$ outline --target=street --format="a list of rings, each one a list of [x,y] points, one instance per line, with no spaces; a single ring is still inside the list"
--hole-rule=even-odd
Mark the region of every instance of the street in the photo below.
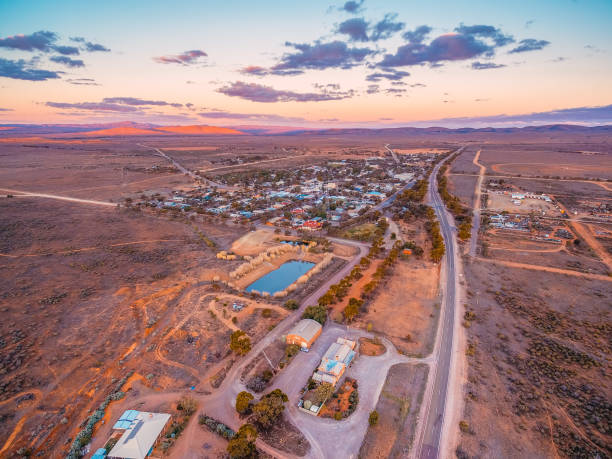
[[[434,352],[434,357],[428,383],[428,389],[424,398],[424,413],[420,433],[417,437],[414,447],[414,456],[419,458],[434,459],[440,457],[440,450],[444,440],[441,435],[447,407],[448,383],[451,370],[451,359],[453,351],[453,339],[455,323],[454,319],[456,304],[456,286],[458,282],[456,267],[456,241],[454,233],[455,229],[450,216],[446,210],[437,189],[437,173],[444,161],[436,165],[430,177],[428,193],[429,200],[437,215],[446,248],[445,256],[443,260],[446,276],[441,278],[443,294],[443,304],[439,334],[439,341]]]

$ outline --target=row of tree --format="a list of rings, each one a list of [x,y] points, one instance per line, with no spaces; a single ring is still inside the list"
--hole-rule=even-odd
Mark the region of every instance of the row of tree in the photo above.
[[[432,261],[439,262],[442,258],[445,252],[445,245],[440,230],[439,223],[436,218],[434,209],[428,206],[427,216],[428,220],[425,224],[425,228],[429,235],[432,242],[432,246],[430,254]]]
[[[471,230],[472,226],[470,213],[467,208],[462,205],[458,197],[451,194],[448,190],[448,182],[445,173],[448,167],[447,165],[443,165],[440,169],[437,176],[438,186],[438,190],[446,206],[453,215],[458,225],[458,237],[463,240],[468,240],[471,235]],[[454,155],[450,160],[451,162],[454,158]]]

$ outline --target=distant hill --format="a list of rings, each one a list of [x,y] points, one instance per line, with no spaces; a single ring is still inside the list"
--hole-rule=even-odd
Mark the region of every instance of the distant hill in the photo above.
[[[128,122],[97,124],[44,124],[40,125],[12,124],[0,125],[0,137],[5,139],[22,137],[43,136],[47,138],[85,138],[127,136],[216,135],[240,136],[244,135],[267,136],[341,136],[345,135],[362,136],[431,136],[435,135],[456,136],[479,134],[487,135],[508,134],[553,134],[558,133],[612,134],[612,125],[590,127],[578,125],[560,124],[520,127],[496,128],[488,127],[482,128],[408,127],[382,128],[350,128],[316,129],[309,128],[257,125],[243,125],[231,127],[224,127],[204,125],[176,126],[164,126],[145,123]]]
[[[120,123],[94,124],[66,124],[22,125],[14,124],[0,125],[0,137],[12,137],[28,135],[46,136],[53,138],[98,137],[131,136],[185,135],[245,135],[245,132],[230,128],[204,125],[180,126],[162,126],[144,123],[122,122]]]
[[[154,129],[156,131],[176,134],[191,135],[244,135],[245,133],[235,129],[203,125],[194,125],[190,126],[161,126]]]

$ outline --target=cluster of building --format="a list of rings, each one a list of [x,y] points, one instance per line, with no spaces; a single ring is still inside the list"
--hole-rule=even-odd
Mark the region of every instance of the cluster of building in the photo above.
[[[271,225],[311,230],[318,230],[327,225],[338,225],[341,221],[356,217],[406,186],[422,174],[425,165],[417,165],[408,161],[397,163],[387,158],[374,157],[362,160],[331,161],[323,165],[306,166],[292,170],[270,171],[253,171],[230,174],[231,178],[223,176],[219,179],[224,188],[202,186],[190,191],[176,192],[169,197],[157,196],[145,199],[143,204],[150,207],[213,215],[241,221],[262,220]]]
[[[339,382],[354,359],[356,355],[356,342],[345,338],[339,337],[335,342],[331,344],[323,356],[318,366],[312,376],[312,381],[319,383],[328,383],[335,387]],[[299,322],[290,330],[286,336],[286,343],[300,346],[301,350],[308,352],[316,340],[321,335],[322,328],[321,324],[311,319],[304,319]],[[318,415],[323,404],[315,404],[308,396],[308,391],[298,403],[299,408],[313,415]]]
[[[494,228],[501,229],[505,229],[523,231],[529,231],[529,217],[522,215],[497,214],[489,216],[490,226]]]

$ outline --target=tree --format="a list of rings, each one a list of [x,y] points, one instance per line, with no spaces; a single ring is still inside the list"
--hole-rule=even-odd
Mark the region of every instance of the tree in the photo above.
[[[323,325],[325,324],[327,317],[327,308],[321,304],[316,306],[310,306],[306,308],[302,316],[304,318],[312,319],[318,322]]]
[[[361,307],[364,302],[355,298],[350,298],[348,304],[345,308],[343,312],[344,317],[347,322],[351,322],[358,314]]]
[[[252,458],[257,457],[257,452],[255,444],[258,434],[256,428],[251,424],[243,424],[233,437],[228,441],[227,451],[231,458],[241,459],[242,458]]]
[[[237,412],[241,414],[246,414],[250,410],[250,406],[251,402],[254,398],[254,397],[250,392],[246,391],[241,391],[236,398],[236,402],[235,407]]]
[[[251,343],[250,339],[243,330],[236,330],[231,334],[230,343],[230,349],[239,355],[244,355],[248,353],[251,349]]]
[[[267,429],[277,422],[285,408],[285,404],[288,400],[287,395],[283,393],[280,389],[276,389],[265,395],[258,403],[253,406],[253,415],[256,423],[264,429]]]
[[[313,403],[316,405],[320,405],[326,401],[333,393],[334,387],[332,384],[323,382],[314,391]]]
[[[379,415],[377,411],[376,410],[372,410],[374,411],[370,412],[368,420],[370,426],[373,426],[377,424],[379,419]]]

